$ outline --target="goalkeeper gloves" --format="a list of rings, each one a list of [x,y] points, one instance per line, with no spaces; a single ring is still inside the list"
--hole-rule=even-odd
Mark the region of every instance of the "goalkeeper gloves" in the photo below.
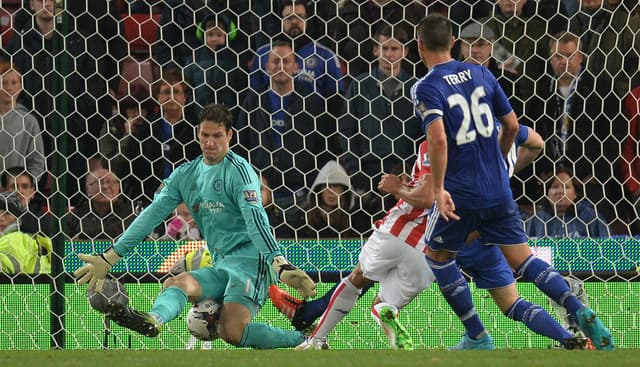
[[[314,297],[316,294],[316,285],[310,277],[304,272],[294,266],[290,263],[282,256],[277,256],[273,259],[272,266],[273,270],[277,273],[282,282],[294,288],[303,298]]]
[[[96,255],[79,254],[78,256],[85,264],[74,272],[74,276],[78,279],[78,284],[82,285],[88,282],[89,289],[95,289],[96,292],[101,293],[106,275],[110,270],[122,257],[117,254],[112,248],[110,248],[102,254]]]

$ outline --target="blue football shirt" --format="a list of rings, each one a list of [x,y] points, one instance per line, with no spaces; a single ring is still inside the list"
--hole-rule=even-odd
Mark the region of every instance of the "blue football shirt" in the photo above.
[[[506,96],[491,72],[482,66],[452,60],[435,66],[412,87],[411,93],[417,115],[425,132],[431,123],[439,119],[443,120],[448,142],[448,160],[445,175],[445,187],[450,193],[457,207],[465,209],[476,209],[492,207],[513,200],[504,159],[498,143],[498,117],[508,115],[512,110]]]

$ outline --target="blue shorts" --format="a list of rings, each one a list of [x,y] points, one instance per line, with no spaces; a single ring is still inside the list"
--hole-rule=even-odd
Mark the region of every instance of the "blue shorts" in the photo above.
[[[483,245],[478,239],[472,243],[460,249],[456,256],[456,263],[471,277],[478,288],[491,290],[508,286],[515,282],[512,270],[503,255],[498,246],[490,245]]]
[[[523,226],[521,215],[515,202],[512,200],[493,207],[480,209],[456,209],[456,213],[461,219],[445,221],[437,210],[433,210],[429,217],[425,239],[429,247],[434,250],[457,251],[463,247],[468,235],[474,230],[478,231],[486,244],[505,245],[517,245],[528,242]]]
[[[201,268],[190,272],[199,283],[202,289],[202,297],[198,300],[213,299],[223,303],[240,303],[249,309],[253,317],[265,303],[272,277],[271,268],[262,258],[228,255],[214,262],[212,267]]]

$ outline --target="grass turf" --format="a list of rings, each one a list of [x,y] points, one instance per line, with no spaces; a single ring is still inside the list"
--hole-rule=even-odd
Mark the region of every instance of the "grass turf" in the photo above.
[[[297,366],[301,367],[354,366],[376,367],[381,366],[407,366],[478,367],[489,366],[493,367],[506,366],[512,367],[537,366],[574,366],[585,367],[590,366],[611,367],[636,365],[640,357],[640,351],[631,349],[617,350],[610,352],[586,351],[547,350],[539,349],[517,350],[502,349],[493,351],[476,351],[450,352],[442,350],[424,350],[407,352],[384,350],[345,350],[311,351],[276,350],[265,351],[249,350],[143,350],[118,350],[102,351],[92,350],[6,351],[0,352],[0,366],[6,367],[65,366],[108,366],[127,367],[131,366],[174,367],[182,366],[197,367],[201,366],[220,367],[253,366]]]

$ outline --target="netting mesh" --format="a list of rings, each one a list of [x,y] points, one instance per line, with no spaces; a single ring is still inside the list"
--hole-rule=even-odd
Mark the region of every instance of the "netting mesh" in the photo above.
[[[414,33],[417,23],[425,14],[440,13],[452,19],[457,40],[453,57],[486,66],[498,79],[522,123],[538,132],[546,145],[542,155],[512,178],[512,188],[523,215],[529,237],[554,240],[548,253],[555,268],[587,279],[592,301],[623,347],[639,347],[637,328],[621,320],[637,319],[638,310],[629,299],[638,295],[635,283],[617,282],[622,278],[632,281],[639,260],[637,243],[640,173],[638,162],[640,19],[636,1],[471,0],[377,1],[343,0],[276,1],[30,0],[0,0],[0,75],[0,167],[3,191],[19,191],[28,210],[19,216],[22,230],[29,233],[42,233],[54,239],[53,251],[37,241],[33,245],[50,263],[63,307],[48,304],[49,285],[24,283],[23,275],[4,277],[1,348],[48,348],[50,315],[65,315],[66,345],[70,348],[96,348],[103,344],[103,323],[84,300],[85,289],[68,283],[67,274],[80,266],[75,253],[99,251],[118,236],[151,200],[161,182],[177,166],[202,154],[195,133],[198,112],[208,103],[223,103],[233,112],[235,135],[231,149],[247,158],[263,178],[263,201],[276,236],[293,262],[313,274],[346,273],[356,264],[359,249],[372,227],[396,201],[376,188],[382,174],[409,175],[424,133],[415,119],[409,89],[427,71],[420,59]],[[142,309],[148,309],[170,264],[186,240],[203,239],[186,207],[182,206],[153,232],[131,261],[115,271],[152,274],[141,284],[130,285],[131,300]],[[411,306],[407,322],[420,347],[437,347],[453,343],[462,330],[447,330],[457,322],[433,289]],[[500,346],[541,347],[549,343],[507,322],[478,292],[478,310]],[[384,347],[384,340],[363,307],[350,323],[358,327],[339,329],[335,335],[337,347]],[[184,323],[177,320],[167,338],[151,343],[116,329],[111,344],[120,347],[182,347],[187,339]],[[277,325],[287,324],[269,307],[260,316]],[[28,267],[2,262],[4,272],[31,273]],[[540,295],[525,285],[520,289],[534,302]],[[18,321],[26,317],[35,320],[26,327]]]

